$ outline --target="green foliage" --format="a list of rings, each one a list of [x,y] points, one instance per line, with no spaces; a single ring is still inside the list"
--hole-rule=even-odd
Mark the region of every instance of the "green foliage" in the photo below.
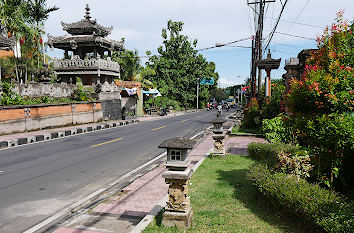
[[[285,92],[286,88],[283,84],[278,81],[275,80],[274,84],[272,84],[272,90],[271,97],[270,99],[266,99],[263,95],[260,96],[261,110],[261,114],[263,119],[270,119],[275,117],[279,115],[282,111],[282,105]],[[262,95],[265,92],[263,91],[262,91]]]
[[[326,114],[310,118],[308,117],[298,117],[290,122],[293,126],[296,138],[303,145],[305,145],[312,149],[313,153],[312,160],[315,166],[316,173],[314,175],[316,179],[330,187],[352,189],[354,185],[352,178],[353,173],[348,162],[353,164],[354,144],[354,116],[351,114]]]
[[[286,121],[288,119],[284,116],[278,116],[280,117],[275,117],[271,119],[264,119],[262,122],[261,132],[263,133],[268,141],[272,143],[280,142],[289,143],[294,143],[295,141],[292,130],[293,130]]]
[[[138,51],[136,50],[126,50],[122,51],[117,51],[112,54],[112,60],[118,62],[120,66],[120,77],[122,80],[129,81],[133,81],[134,76],[138,74],[138,73],[142,71],[142,68],[140,64],[140,59],[138,56]]]
[[[155,98],[150,98],[146,101],[144,101],[144,109],[150,108],[153,107],[165,108],[169,108],[169,106],[172,106],[174,110],[180,110],[181,108],[178,101],[174,100],[172,100],[164,96],[159,96]]]
[[[211,90],[211,99],[215,98],[215,99],[217,102],[221,102],[223,100],[229,99],[227,98],[229,97],[223,89],[219,88],[214,88],[216,89]]]
[[[307,150],[302,150],[293,155],[281,150],[278,154],[278,162],[276,166],[276,169],[284,173],[290,174],[294,176],[299,180],[300,179],[305,179],[309,177],[310,177],[310,171],[312,170],[313,166],[310,162],[310,158],[309,154]]]
[[[253,159],[259,161],[268,165],[274,168],[279,161],[279,159],[278,154],[282,152],[283,153],[285,153],[289,155],[295,155],[299,153],[301,149],[301,148],[289,144],[277,143],[261,143],[251,142],[247,147],[248,155]]]
[[[297,178],[283,173],[271,172],[265,165],[257,164],[251,167],[247,175],[248,179],[252,182],[263,195],[268,197],[272,200],[298,216],[316,225],[322,230],[335,233],[344,232],[351,232],[354,228],[354,211],[353,204],[346,201],[346,199],[332,191],[321,188],[319,185],[308,183],[306,180]]]
[[[308,59],[304,74],[301,80],[292,79],[291,87],[291,91],[288,95],[287,103],[292,113],[297,114],[308,114],[306,115],[350,112],[354,110],[354,63],[353,59],[354,53],[353,46],[354,36],[352,31],[353,25],[349,26],[347,22],[343,19],[343,11],[339,11],[337,15],[336,21],[330,28],[326,28],[322,36],[317,39],[318,45],[318,50]]]
[[[257,129],[260,127],[261,121],[261,112],[259,107],[258,102],[256,98],[252,98],[250,102],[248,107],[244,110],[245,116],[241,124],[241,128],[246,128]]]
[[[12,78],[16,77],[18,79],[19,73],[33,73],[34,64],[36,64],[38,70],[40,67],[40,60],[42,61],[44,50],[44,46],[42,46],[43,40],[41,36],[44,34],[44,22],[48,17],[50,12],[52,12],[58,9],[57,7],[53,7],[47,8],[46,0],[0,0],[0,15],[1,33],[7,33],[8,38],[14,38],[15,42],[20,42],[21,59],[12,58],[15,60],[15,67],[17,67],[17,73],[13,72],[14,67],[10,67],[9,71],[5,67],[5,73],[12,73]]]
[[[24,103],[24,101],[22,97],[13,91],[13,84],[9,82],[3,82],[0,89],[3,92],[1,98],[1,105],[20,105]]]
[[[93,98],[92,99],[91,94],[92,90],[86,88],[81,85],[78,85],[78,88],[73,92],[72,99],[76,101],[91,101]]]
[[[354,106],[354,91],[353,46],[354,36],[352,32],[353,23],[350,27],[343,17],[343,10],[337,14],[336,22],[330,28],[326,28],[322,36],[318,38],[318,50],[307,60],[305,71],[300,80],[295,79],[291,81],[291,89],[286,98],[286,104],[292,115],[288,117],[283,116],[264,122],[263,129],[269,141],[277,141],[294,142],[307,147],[311,150],[311,161],[315,166],[310,179],[321,183],[328,187],[343,191],[353,190],[354,186],[352,169],[354,149],[354,119],[352,113]]]
[[[145,64],[150,68],[156,71],[156,76],[148,76],[147,79],[151,81],[161,93],[162,95],[167,97],[167,98],[178,102],[181,107],[184,103],[188,107],[195,106],[196,100],[196,90],[198,78],[209,77],[213,77],[217,84],[218,75],[215,71],[215,64],[211,62],[207,62],[205,58],[200,54],[198,54],[196,48],[197,40],[189,41],[188,37],[181,34],[183,27],[183,23],[169,20],[167,24],[167,28],[162,29],[163,45],[158,48],[159,55],[154,55],[149,57],[149,61]],[[216,84],[214,86],[200,86],[200,103],[210,100],[210,90],[214,88]],[[150,54],[149,50],[146,54]]]

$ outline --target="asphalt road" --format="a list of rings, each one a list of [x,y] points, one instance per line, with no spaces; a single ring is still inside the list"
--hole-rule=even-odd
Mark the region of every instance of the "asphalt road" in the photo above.
[[[53,140],[8,149],[0,150],[0,232],[21,232],[40,222],[102,187],[155,157],[165,151],[156,147],[167,138],[178,136],[190,137],[206,128],[215,116],[217,111],[203,111],[190,114],[115,128]]]

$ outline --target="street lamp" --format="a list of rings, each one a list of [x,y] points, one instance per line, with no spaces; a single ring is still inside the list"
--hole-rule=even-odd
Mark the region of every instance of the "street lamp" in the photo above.
[[[199,107],[199,88],[200,78],[197,78],[197,104],[196,108],[198,111]]]

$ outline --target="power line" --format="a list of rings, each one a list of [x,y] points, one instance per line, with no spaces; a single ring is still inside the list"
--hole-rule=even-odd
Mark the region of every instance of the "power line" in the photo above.
[[[234,47],[246,48],[250,48],[251,47],[243,46],[231,46],[231,44],[232,44],[244,41],[251,39],[253,38],[251,37],[248,37],[234,41],[225,43],[220,43],[213,46],[199,49],[195,50],[198,51],[203,51],[217,48],[225,46]],[[120,57],[137,58],[149,58],[150,56],[145,55],[143,56],[122,56]]]
[[[248,40],[253,38],[251,37],[248,37],[238,40],[226,43],[218,43],[214,46],[204,48],[198,49],[197,50],[198,52],[201,51],[212,49],[225,46],[229,45],[243,41]]]
[[[296,35],[295,35],[287,33],[280,32],[276,32],[274,33],[285,35],[299,38],[311,40],[315,41],[317,40],[312,38]]]
[[[282,19],[281,21],[283,22],[287,22],[296,24],[306,26],[319,28],[323,29],[326,27],[316,25],[310,24],[301,23],[289,20]],[[275,18],[271,17],[264,17],[266,18],[274,20],[276,20]]]
[[[266,51],[273,37],[275,32],[278,25],[283,12],[288,1],[289,0],[285,0],[284,5],[281,1],[282,5],[282,7],[276,22],[275,26],[274,26],[269,38],[266,46],[264,50],[265,51]]]
[[[294,21],[296,21],[294,22],[290,25],[290,26],[288,30],[290,32],[294,25],[298,19],[305,9],[310,1],[311,0],[307,0],[307,1],[304,6],[300,11],[297,16],[296,16]]]

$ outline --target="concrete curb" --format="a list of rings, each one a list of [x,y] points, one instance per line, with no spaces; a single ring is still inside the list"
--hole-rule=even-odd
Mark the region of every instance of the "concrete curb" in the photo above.
[[[48,140],[60,138],[85,133],[111,128],[113,128],[121,126],[128,125],[139,122],[140,121],[136,119],[132,119],[130,120],[104,123],[93,126],[88,126],[81,128],[72,129],[70,130],[60,131],[60,129],[56,132],[39,134],[34,136],[30,136],[22,138],[12,139],[4,141],[0,141],[0,149],[5,149],[23,145],[30,144],[36,142],[46,141]]]
[[[247,136],[252,137],[265,138],[265,136],[261,134],[244,133],[231,133],[230,136]]]

